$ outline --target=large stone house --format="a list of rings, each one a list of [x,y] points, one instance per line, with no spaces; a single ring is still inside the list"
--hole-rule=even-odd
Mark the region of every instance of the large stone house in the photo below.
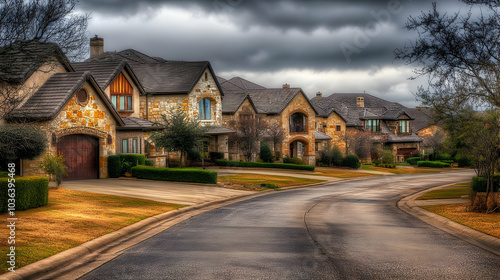
[[[284,132],[284,140],[278,144],[277,150],[282,156],[297,157],[302,158],[305,163],[315,165],[315,117],[317,113],[304,92],[299,88],[292,88],[286,84],[281,88],[266,88],[238,77],[227,80],[219,78],[221,86],[224,91],[225,95],[223,103],[223,119],[226,124],[231,120],[233,120],[244,111],[249,110],[258,117],[266,120],[269,124],[276,123],[280,125]],[[237,145],[231,144],[231,154],[233,159],[239,159],[239,153]]]

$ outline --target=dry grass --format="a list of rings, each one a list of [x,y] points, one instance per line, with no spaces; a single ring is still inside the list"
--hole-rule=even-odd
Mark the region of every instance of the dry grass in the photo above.
[[[452,169],[441,169],[421,168],[401,167],[391,168],[387,168],[377,167],[370,165],[364,165],[361,167],[363,170],[376,171],[389,173],[398,174],[408,174],[429,173],[438,173],[446,171],[450,171]]]
[[[500,213],[493,213],[487,214],[483,213],[467,212],[467,204],[453,204],[449,205],[445,205],[429,206],[421,207],[431,212],[438,214],[456,222],[474,229],[493,236],[500,238]]]
[[[304,178],[291,177],[283,176],[276,176],[257,174],[239,174],[235,175],[222,176],[218,178],[218,182],[223,183],[229,188],[236,189],[241,189],[245,190],[258,191],[263,190],[269,188],[262,188],[260,184],[272,184],[280,188],[293,186],[310,184],[324,182],[323,180],[310,179]]]
[[[157,202],[145,200],[63,189],[59,188],[49,190],[49,205],[16,213],[17,220],[16,225],[16,268],[21,267],[71,248],[149,217],[182,207],[181,205]],[[1,226],[0,231],[1,256],[6,256],[8,246],[7,242],[8,230],[6,226]],[[7,271],[7,265],[5,261],[0,261],[0,273]],[[7,214],[1,214],[0,219],[6,224]]]
[[[419,200],[439,199],[460,198],[463,196],[471,194],[470,193],[470,188],[468,187],[463,187],[461,188],[449,188],[437,190],[434,190],[426,193],[418,198],[416,199]]]
[[[381,174],[374,174],[362,172],[347,171],[341,170],[335,170],[323,168],[316,168],[316,172],[320,173],[310,174],[307,175],[313,175],[329,177],[341,178],[345,179],[362,177],[373,176],[378,176]]]

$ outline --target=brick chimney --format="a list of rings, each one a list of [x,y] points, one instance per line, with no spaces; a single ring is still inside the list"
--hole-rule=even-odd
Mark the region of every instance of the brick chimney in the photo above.
[[[96,34],[95,37],[90,39],[90,58],[92,58],[100,55],[104,53],[104,42],[103,38],[99,38]]]
[[[316,98],[319,99],[323,98],[322,97],[322,92],[317,92],[316,94]]]
[[[357,97],[356,102],[356,106],[362,108],[366,107],[365,106],[364,101],[364,97]]]
[[[290,85],[288,84],[284,84],[283,87],[283,89],[290,89]]]

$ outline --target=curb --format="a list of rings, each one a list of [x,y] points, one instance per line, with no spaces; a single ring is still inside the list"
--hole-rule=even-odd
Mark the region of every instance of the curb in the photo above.
[[[234,203],[254,198],[271,194],[277,192],[271,189],[255,193],[245,194],[208,202],[171,211],[153,216],[105,235],[96,238],[70,249],[61,252],[18,269],[14,273],[10,272],[6,272],[0,275],[0,280],[5,280],[38,279],[43,277],[60,269],[97,251],[113,247],[113,243],[129,235],[138,233],[146,227],[165,221],[183,214],[210,207],[219,207],[229,203]],[[302,189],[343,182],[347,180],[341,180],[337,181],[329,181],[305,185],[288,187],[279,191],[289,191],[298,189]]]
[[[442,185],[444,186],[435,187],[424,190],[403,198],[397,202],[398,208],[411,215],[425,222],[430,225],[448,233],[463,240],[479,247],[496,255],[500,256],[500,239],[481,232],[455,222],[449,219],[434,213],[428,211],[420,207],[416,204],[415,199],[423,194],[432,190],[446,187],[454,184]]]

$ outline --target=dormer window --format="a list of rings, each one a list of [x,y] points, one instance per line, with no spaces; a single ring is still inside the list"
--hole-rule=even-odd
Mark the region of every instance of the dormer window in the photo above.
[[[199,119],[202,120],[211,120],[211,100],[207,99],[202,99],[199,103]]]
[[[127,80],[124,75],[120,73],[110,86],[111,100],[116,109],[120,111],[133,111],[133,104],[132,97],[133,89],[131,85]]]
[[[400,120],[399,123],[399,133],[410,133],[410,121],[408,120]]]
[[[367,131],[376,132],[380,132],[380,120],[366,120],[365,123],[365,128]]]

